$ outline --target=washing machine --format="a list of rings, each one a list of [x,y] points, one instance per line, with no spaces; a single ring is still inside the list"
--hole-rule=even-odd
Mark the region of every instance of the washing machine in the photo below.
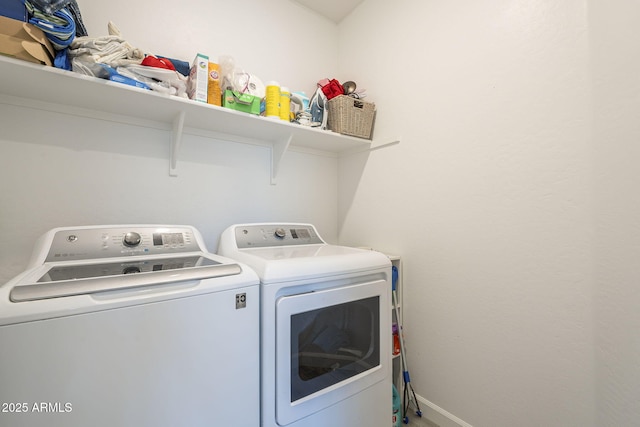
[[[160,426],[259,426],[259,279],[251,269],[236,261],[208,253],[200,233],[191,226],[119,225],[57,228],[46,233],[37,243],[27,270],[0,288],[0,425],[13,427]]]
[[[265,427],[287,426],[296,427],[323,427],[384,426],[389,424],[392,411],[391,358],[391,263],[387,256],[376,251],[326,244],[312,224],[290,223],[234,224],[220,235],[218,254],[243,263],[254,269],[261,281],[261,425]]]

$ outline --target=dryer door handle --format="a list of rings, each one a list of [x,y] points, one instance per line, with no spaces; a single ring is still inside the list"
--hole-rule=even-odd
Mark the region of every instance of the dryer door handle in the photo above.
[[[93,278],[37,283],[15,286],[10,293],[11,302],[24,302],[79,295],[91,294],[108,291],[121,290],[190,281],[210,279],[240,274],[242,270],[238,264],[222,264],[218,265],[150,272]]]

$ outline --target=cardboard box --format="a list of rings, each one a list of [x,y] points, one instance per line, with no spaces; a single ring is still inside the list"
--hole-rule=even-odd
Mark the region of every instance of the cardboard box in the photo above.
[[[208,67],[208,103],[213,105],[222,106],[221,86],[220,75],[220,70],[219,65],[215,63],[209,62]]]
[[[200,102],[207,103],[208,93],[208,68],[209,60],[208,56],[201,54],[197,54],[191,67],[187,83],[187,93],[190,99]]]
[[[236,91],[225,90],[223,98],[223,107],[224,107],[247,113],[258,115],[260,114],[261,100],[259,97],[249,94],[243,94]]]
[[[55,50],[43,32],[36,27],[28,23],[1,16],[0,17],[0,54],[36,63],[52,66],[55,55]]]

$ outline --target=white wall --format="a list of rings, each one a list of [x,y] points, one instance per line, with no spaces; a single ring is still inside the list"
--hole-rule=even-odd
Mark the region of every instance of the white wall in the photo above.
[[[591,43],[595,116],[593,127],[595,147],[593,181],[596,195],[597,231],[595,272],[597,287],[595,306],[596,343],[599,415],[597,425],[610,427],[638,425],[640,418],[640,290],[640,271],[637,266],[640,255],[640,196],[637,190],[640,174],[638,167],[640,156],[640,122],[637,115],[640,110],[640,44],[638,40],[638,20],[640,16],[640,4],[636,2],[616,1],[610,2],[590,0]]]
[[[292,151],[286,154],[275,186],[270,185],[269,154],[267,147],[230,143],[185,134],[181,148],[178,177],[168,177],[170,132],[36,110],[0,103],[0,284],[24,270],[37,236],[54,227],[93,224],[148,223],[191,224],[200,229],[210,250],[216,250],[219,233],[233,223],[249,221],[306,221],[316,224],[325,238],[331,241],[337,240],[337,158]],[[154,53],[191,61],[197,52],[207,53],[214,58],[222,54],[234,55],[238,64],[265,81],[275,79],[295,90],[313,90],[318,79],[335,73],[337,66],[337,34],[336,25],[287,0],[264,2],[253,0],[237,3],[222,1],[197,0],[159,5],[155,2],[114,0],[107,2],[78,1],[91,37],[107,35],[107,21],[112,20],[131,44]],[[267,29],[266,21],[279,24]]]
[[[201,228],[212,250],[223,227],[238,221],[289,220],[316,222],[327,238],[347,244],[368,245],[402,255],[405,277],[405,329],[412,382],[423,402],[436,405],[475,426],[632,426],[638,422],[640,325],[637,263],[640,203],[637,194],[639,71],[637,32],[638,5],[620,1],[572,0],[564,2],[507,0],[446,2],[430,0],[366,1],[338,27],[287,0],[242,2],[192,0],[174,5],[145,1],[79,2],[91,35],[105,35],[107,20],[113,20],[133,44],[159,54],[190,60],[196,52],[234,55],[239,64],[262,78],[309,91],[319,77],[351,78],[367,89],[378,105],[376,136],[383,142],[401,135],[402,144],[341,160],[295,152],[287,153],[276,187],[269,185],[268,149],[186,135],[177,179],[168,177],[168,132],[0,105],[0,284],[24,268],[36,236],[54,226],[128,222],[189,223]],[[277,19],[287,23],[278,30],[264,25]],[[247,31],[234,31],[242,23]]]
[[[594,174],[592,136],[593,105],[587,4],[584,0],[531,2],[514,0],[444,2],[415,0],[386,1],[367,0],[340,27],[340,75],[367,87],[379,107],[375,132],[381,143],[401,135],[401,144],[370,152],[363,174],[364,155],[340,160],[340,242],[347,244],[365,244],[402,255],[405,284],[405,331],[412,384],[424,401],[449,413],[474,426],[499,427],[522,426],[596,426],[596,409],[594,338]]]

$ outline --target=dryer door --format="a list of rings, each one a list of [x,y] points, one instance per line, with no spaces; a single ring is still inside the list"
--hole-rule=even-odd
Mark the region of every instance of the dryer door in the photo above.
[[[390,329],[388,324],[389,301],[388,294],[390,288],[386,280],[376,280],[370,282],[278,298],[276,309],[276,415],[278,424],[286,425],[345,399],[382,380],[390,374],[386,356],[389,350],[386,344]]]

